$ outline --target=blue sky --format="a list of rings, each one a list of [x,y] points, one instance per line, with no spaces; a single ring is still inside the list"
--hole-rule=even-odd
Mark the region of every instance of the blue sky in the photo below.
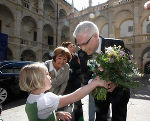
[[[87,8],[89,5],[89,0],[74,0],[74,7],[78,10],[82,10],[82,8]],[[92,0],[92,6],[94,6],[98,4],[103,3],[109,0]],[[65,0],[68,2],[71,4],[72,4],[72,0]]]

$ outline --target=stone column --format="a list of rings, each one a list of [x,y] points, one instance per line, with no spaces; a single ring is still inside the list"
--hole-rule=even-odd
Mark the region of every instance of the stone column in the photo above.
[[[14,53],[13,51],[13,58],[14,56],[13,60],[20,60],[21,58],[21,50],[20,46],[15,45],[13,46],[14,50],[13,48]]]
[[[54,29],[53,33],[54,31],[53,38],[54,42],[53,45],[56,46],[56,30]]]
[[[133,21],[134,35],[135,36],[133,45],[134,47],[135,52],[134,50],[134,57],[136,61],[137,59],[137,65],[139,69],[140,67],[140,71],[142,69],[141,64],[142,66],[142,62],[138,59],[141,58],[138,52],[140,51],[139,48],[140,44],[137,43],[141,41],[140,38],[141,37],[136,36],[140,34],[140,30],[139,25],[140,25],[140,21],[141,11],[140,13],[141,10],[140,9],[142,4],[141,1],[137,0],[135,0],[133,6],[134,4],[133,11]]]
[[[53,46],[57,47],[56,46],[56,22],[53,22],[53,28],[52,26],[53,30],[53,36],[54,38],[53,37],[54,41]],[[57,39],[58,39],[58,38],[57,37]]]
[[[42,48],[38,48],[36,54],[36,60],[38,61],[42,61],[43,53],[43,52]]]
[[[43,1],[45,0],[38,0],[38,14],[43,15],[43,6],[44,2]]]
[[[57,36],[58,40],[58,45],[56,46],[60,46],[62,41],[61,40],[61,30],[59,26],[58,29],[58,38]]]
[[[138,43],[134,48],[135,51],[134,56],[135,56],[134,59],[136,63],[137,68],[141,71],[139,72],[143,72],[143,60],[141,56],[141,54],[139,54],[139,53],[141,49],[140,45]],[[136,52],[137,52],[137,53],[136,54]]]
[[[37,40],[38,46],[37,46],[38,48],[37,52],[38,50],[37,59],[39,61],[43,60],[42,59],[42,53],[43,55],[42,48],[42,42],[43,44],[42,38],[43,40],[42,36],[43,30],[42,32],[43,28],[43,21],[40,19],[38,19],[37,28]]]
[[[14,51],[13,53],[14,60],[20,60],[21,56],[21,46],[20,48],[21,40],[21,24],[22,18],[21,11],[17,9],[16,14],[16,16],[14,16],[15,20],[14,21],[14,38],[13,38],[15,43],[17,44],[15,46],[14,44],[14,49],[15,53]]]
[[[113,29],[115,28],[113,28],[112,19],[113,21],[112,16],[113,18],[112,13],[113,15],[111,8],[109,8],[108,11],[108,36],[111,38],[115,38],[114,31]]]
[[[73,25],[71,26],[70,24],[70,41],[73,43],[75,43],[73,35],[74,30],[74,26]]]
[[[15,22],[14,27],[14,36],[18,38],[22,37],[20,36],[21,34],[21,24],[22,18],[21,13],[18,9],[18,11],[16,11],[15,21],[14,19]]]
[[[140,24],[138,23],[140,23],[141,9],[140,9],[142,4],[141,1],[137,0],[134,1],[133,14],[133,18],[134,16],[133,20],[134,34],[135,36],[140,34],[140,30],[139,26]]]
[[[43,30],[42,32],[43,28],[43,22],[39,17],[37,25],[37,42],[41,42],[42,44],[42,36]]]

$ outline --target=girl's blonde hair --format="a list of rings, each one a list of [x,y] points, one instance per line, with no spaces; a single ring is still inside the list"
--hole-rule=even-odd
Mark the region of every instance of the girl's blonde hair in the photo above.
[[[45,63],[41,63],[37,62],[36,63],[27,65],[22,68],[20,72],[19,85],[21,89],[21,90],[25,91],[30,92],[35,89],[39,89],[44,87],[44,80],[45,78],[44,71],[47,71],[47,67],[43,64]]]

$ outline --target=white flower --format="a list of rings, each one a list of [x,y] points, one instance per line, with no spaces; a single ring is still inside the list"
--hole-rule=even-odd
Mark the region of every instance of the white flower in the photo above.
[[[104,49],[106,49],[106,53],[108,53],[112,51],[113,49],[111,46],[107,48]]]
[[[111,47],[105,48],[106,50],[106,54],[108,54],[110,56],[116,56],[117,58],[117,54],[113,47],[109,46]]]

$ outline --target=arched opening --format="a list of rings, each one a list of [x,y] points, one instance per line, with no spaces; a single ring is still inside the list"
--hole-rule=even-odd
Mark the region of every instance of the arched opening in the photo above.
[[[5,6],[0,4],[0,32],[3,33],[7,34],[11,36],[14,36],[14,27],[15,29],[14,24],[14,17],[10,9]]]
[[[120,27],[120,37],[133,36],[133,20],[127,20],[123,22]]]
[[[54,37],[53,32],[53,28],[49,25],[48,24],[44,26],[43,29],[43,42],[44,44],[53,45],[54,43],[54,39],[53,35]]]
[[[27,16],[23,18],[21,24],[21,29],[22,27],[21,32],[21,38],[25,40],[33,41],[37,41],[37,26],[35,21],[32,17],[28,16]]]
[[[23,53],[21,55],[21,60],[24,61],[36,61],[36,57],[35,53],[31,50],[27,50],[23,51]]]
[[[149,62],[145,64],[144,71],[145,74],[150,74],[150,62]]]

